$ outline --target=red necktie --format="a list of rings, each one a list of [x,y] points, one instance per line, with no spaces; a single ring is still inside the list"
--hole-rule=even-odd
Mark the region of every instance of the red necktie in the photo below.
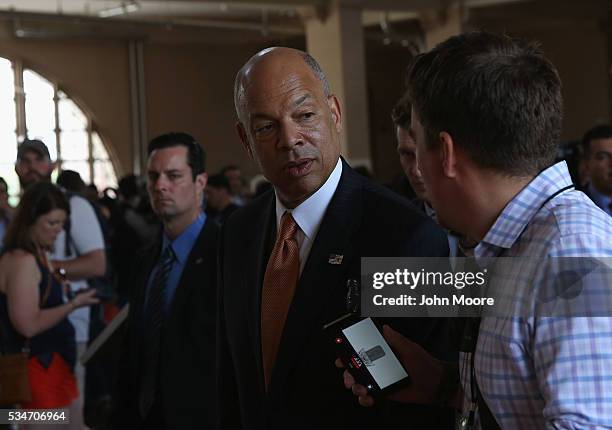
[[[276,241],[268,262],[264,278],[261,305],[261,330],[262,352],[266,389],[269,385],[270,381],[283,331],[284,325],[299,277],[299,249],[295,234],[298,230],[298,226],[290,213],[285,212],[281,218],[280,227]]]

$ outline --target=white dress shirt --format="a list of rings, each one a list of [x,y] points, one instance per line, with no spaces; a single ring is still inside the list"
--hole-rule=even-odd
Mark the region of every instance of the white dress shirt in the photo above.
[[[334,169],[324,184],[312,195],[294,209],[287,209],[280,201],[276,193],[276,210],[277,232],[280,225],[280,221],[283,214],[287,212],[291,213],[299,228],[296,234],[296,238],[299,248],[300,270],[300,276],[308,258],[311,248],[328,206],[338,186],[342,171],[342,163],[340,157]]]

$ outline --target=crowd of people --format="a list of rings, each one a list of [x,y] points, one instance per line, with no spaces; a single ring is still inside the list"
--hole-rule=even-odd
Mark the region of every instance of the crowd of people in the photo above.
[[[457,35],[413,59],[406,73],[407,89],[391,112],[403,177],[385,187],[354,170],[339,152],[344,112],[322,69],[310,54],[290,48],[270,48],[255,54],[236,74],[234,93],[238,134],[245,150],[266,176],[249,194],[238,165],[229,165],[216,174],[207,174],[205,146],[187,133],[173,132],[157,136],[149,144],[145,179],[130,174],[119,181],[118,188],[99,191],[85,184],[77,172],[63,170],[53,186],[50,175],[56,167],[43,141],[26,139],[19,146],[15,167],[23,190],[16,208],[9,206],[7,184],[0,177],[0,331],[3,354],[26,352],[30,398],[14,402],[23,408],[68,408],[71,428],[122,429],[347,429],[362,425],[375,428],[490,429],[612,429],[612,315],[555,317],[534,313],[522,318],[379,318],[383,335],[410,377],[410,383],[386,396],[373,396],[341,359],[322,327],[346,313],[350,286],[362,277],[361,257],[468,257],[484,269],[492,258],[612,258],[612,125],[598,125],[584,133],[577,160],[558,159],[562,120],[561,82],[555,66],[532,43],[482,31]],[[125,305],[129,310],[112,353],[84,365],[79,358]],[[571,178],[567,163],[575,163],[577,177]],[[545,275],[554,279],[564,268],[558,267]]]
[[[29,366],[32,400],[21,404],[24,408],[69,408],[71,412],[71,427],[84,429],[84,421],[98,428],[108,428],[108,417],[114,395],[114,377],[117,367],[116,359],[106,359],[107,363],[84,366],[77,360],[128,300],[138,254],[158,236],[161,224],[151,205],[144,181],[134,175],[128,175],[120,179],[117,189],[107,189],[100,193],[93,184],[87,186],[77,172],[63,169],[56,178],[56,185],[51,185],[51,174],[56,167],[43,141],[26,139],[20,144],[15,167],[23,190],[18,207],[10,207],[7,182],[0,177],[0,239],[2,283],[0,290],[2,352],[29,349]],[[222,173],[212,175],[206,189],[207,199],[199,199],[198,210],[203,210],[215,225],[222,223],[238,206],[234,201],[244,205],[249,197],[238,166],[231,165],[223,169]],[[54,308],[51,316],[36,310]],[[36,230],[39,223],[41,231],[48,224],[44,237]]]

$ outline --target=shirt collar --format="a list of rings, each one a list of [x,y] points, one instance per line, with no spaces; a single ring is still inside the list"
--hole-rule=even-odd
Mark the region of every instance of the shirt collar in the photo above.
[[[507,249],[511,248],[548,198],[558,191],[573,184],[565,161],[561,161],[543,171],[538,175],[509,202],[503,210],[476,249],[474,253],[478,256],[486,253],[487,248],[494,247]]]
[[[605,210],[609,210],[608,209],[612,203],[612,198],[598,192],[592,184],[593,183],[589,183],[588,188],[589,196],[597,206]]]
[[[196,220],[191,223],[181,234],[172,241],[163,233],[163,249],[170,245],[178,262],[182,265],[184,265],[206,221],[206,215],[201,211]]]
[[[315,237],[326,210],[338,186],[343,168],[341,159],[339,158],[335,167],[325,183],[312,195],[294,209],[287,209],[280,201],[276,194],[276,212],[277,226],[280,225],[280,220],[283,214],[287,211],[291,213],[294,219],[305,236],[311,240]]]

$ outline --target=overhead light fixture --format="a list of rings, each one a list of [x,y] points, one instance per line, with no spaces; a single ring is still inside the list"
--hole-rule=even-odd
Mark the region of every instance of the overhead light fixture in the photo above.
[[[123,3],[119,6],[110,8],[99,11],[97,15],[102,18],[114,17],[124,15],[138,11],[140,9],[140,5],[135,1]]]

